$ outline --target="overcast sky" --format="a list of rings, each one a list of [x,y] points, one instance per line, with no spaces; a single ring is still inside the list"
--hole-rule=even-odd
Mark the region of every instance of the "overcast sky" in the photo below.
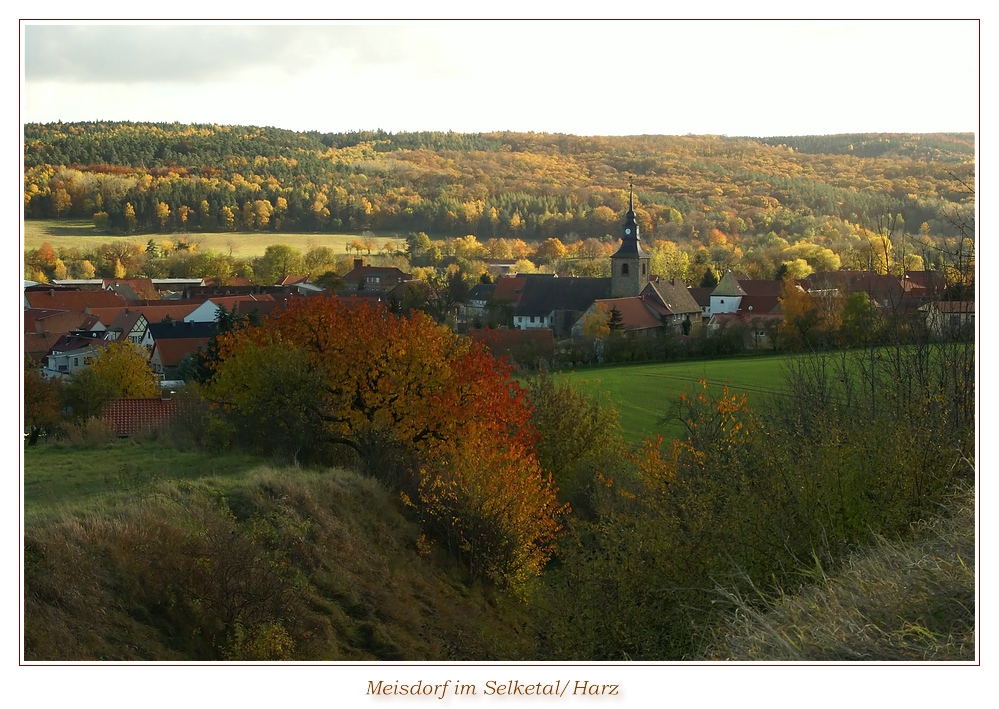
[[[973,21],[761,21],[482,21],[361,24],[23,24],[22,120],[26,122],[116,120],[265,125],[295,130],[342,131],[381,128],[392,132],[419,130],[558,132],[589,135],[676,134],[770,135],[887,132],[977,131],[979,111],[979,24]]]

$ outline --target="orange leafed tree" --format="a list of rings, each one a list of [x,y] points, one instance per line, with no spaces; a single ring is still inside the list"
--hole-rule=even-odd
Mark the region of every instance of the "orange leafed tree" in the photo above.
[[[511,380],[509,367],[492,357],[482,346],[439,326],[422,312],[399,318],[380,306],[321,297],[295,301],[277,318],[220,336],[214,376],[203,392],[220,416],[250,429],[249,439],[275,446],[280,433],[290,438],[295,456],[319,458],[331,446],[345,446],[356,452],[370,472],[399,488],[419,511],[426,526],[476,573],[512,586],[539,571],[550,556],[564,509],[557,504],[554,485],[542,472],[535,455],[529,405],[519,385]]]

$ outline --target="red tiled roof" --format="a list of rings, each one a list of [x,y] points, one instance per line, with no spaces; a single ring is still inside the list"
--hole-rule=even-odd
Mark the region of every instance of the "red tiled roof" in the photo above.
[[[24,332],[41,334],[50,333],[65,334],[80,327],[88,320],[87,314],[79,311],[73,311],[29,308],[24,310]]]
[[[50,289],[25,291],[25,297],[32,308],[61,309],[81,312],[89,308],[108,307],[124,307],[128,301],[120,295],[112,292],[103,290],[87,291]]]
[[[309,276],[308,274],[304,275],[287,275],[280,281],[278,285],[286,286],[287,285],[295,285],[308,282]]]
[[[106,289],[114,285],[124,285],[128,286],[141,298],[156,297],[156,291],[153,285],[151,278],[133,278],[131,279],[104,279],[104,288]]]
[[[493,300],[503,300],[512,302],[515,306],[518,305],[522,295],[526,279],[519,277],[504,277],[497,280],[496,285],[496,289],[493,295]]]
[[[151,358],[157,358],[163,367],[175,367],[179,365],[184,356],[195,353],[200,348],[206,347],[210,338],[162,338],[155,341]]]
[[[173,321],[182,322],[186,316],[193,312],[201,303],[193,301],[185,301],[182,303],[174,300],[172,305],[156,306],[140,306],[137,308],[146,318],[147,322],[152,323],[158,323],[162,322],[168,318]]]
[[[662,319],[650,309],[641,297],[624,297],[626,298],[604,299],[596,300],[594,305],[601,306],[609,313],[616,308],[621,315],[623,330],[644,330],[662,327]]]
[[[40,363],[64,334],[59,333],[53,333],[46,335],[39,334],[27,331],[24,335],[24,353]]]
[[[114,426],[118,435],[122,436],[129,435],[142,431],[157,428],[169,423],[179,410],[179,402],[174,399],[150,398],[123,398],[110,402],[104,411],[103,418]]]
[[[781,300],[777,295],[747,295],[741,299],[739,309],[739,314],[744,313],[748,315],[759,315],[782,312],[779,307]]]
[[[208,299],[217,306],[222,307],[226,307],[227,310],[231,311],[237,303],[248,302],[275,301],[272,295],[265,293],[263,294],[255,294],[218,297],[212,297]]]

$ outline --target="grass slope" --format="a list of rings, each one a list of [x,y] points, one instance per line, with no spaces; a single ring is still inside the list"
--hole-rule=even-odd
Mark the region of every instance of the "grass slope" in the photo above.
[[[513,598],[467,582],[460,571],[423,539],[416,523],[405,516],[397,498],[374,480],[341,470],[274,469],[238,456],[192,458],[156,445],[125,445],[98,450],[52,450],[27,454],[26,479],[35,485],[26,502],[28,517],[24,539],[24,639],[26,660],[129,660],[133,661],[224,660],[526,660],[537,655],[524,606]],[[140,462],[121,474],[123,491],[101,494],[104,466],[86,463],[123,455]],[[72,480],[58,480],[71,473],[73,458],[82,464]],[[142,476],[153,470],[166,470],[172,479]]]
[[[717,639],[707,659],[766,661],[973,661],[976,649],[975,542],[975,495],[971,489],[958,493],[939,517],[916,525],[913,540],[878,539],[874,547],[852,555],[841,568],[798,593],[761,601],[728,594],[735,607],[730,623],[717,630]]]
[[[221,456],[194,450],[178,450],[171,446],[155,441],[124,441],[103,445],[72,446],[68,445],[39,445],[24,448],[24,498],[26,524],[55,519],[66,514],[94,512],[115,501],[148,491],[156,483],[166,480],[180,481],[211,477],[227,478],[244,474],[262,462],[253,456],[232,453]]]

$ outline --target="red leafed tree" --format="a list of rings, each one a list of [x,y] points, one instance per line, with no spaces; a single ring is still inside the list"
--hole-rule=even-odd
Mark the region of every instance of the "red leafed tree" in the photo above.
[[[421,312],[402,318],[379,306],[327,298],[312,298],[294,302],[277,318],[220,337],[214,375],[203,394],[214,406],[218,420],[235,438],[273,452],[283,451],[322,462],[327,451],[345,446],[356,452],[367,470],[389,484],[398,485],[406,500],[417,507],[427,528],[474,572],[511,586],[540,571],[550,555],[564,509],[558,505],[552,480],[543,475],[535,454],[528,401],[506,365],[495,359],[482,346],[439,326]]]

